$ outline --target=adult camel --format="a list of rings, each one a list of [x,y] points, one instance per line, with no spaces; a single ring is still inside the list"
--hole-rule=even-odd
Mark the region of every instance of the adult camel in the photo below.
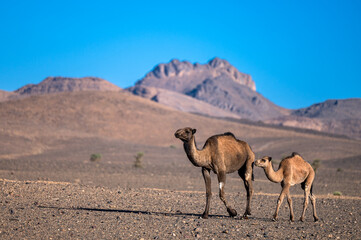
[[[247,194],[247,201],[246,210],[243,216],[245,219],[249,215],[251,215],[251,200],[253,193],[253,188],[252,184],[253,176],[253,165],[255,156],[249,145],[246,142],[236,139],[232,133],[226,133],[219,135],[212,136],[208,138],[202,150],[198,150],[196,146],[195,137],[196,129],[188,127],[177,130],[175,133],[175,137],[183,141],[183,146],[188,158],[194,166],[202,168],[202,174],[205,182],[206,190],[206,204],[205,209],[202,215],[202,218],[208,218],[211,196],[212,196],[210,171],[212,170],[217,175],[219,184],[219,197],[225,205],[228,213],[232,217],[237,215],[237,213],[226,201],[224,188],[226,181],[226,174],[238,171],[239,176],[243,179]]]

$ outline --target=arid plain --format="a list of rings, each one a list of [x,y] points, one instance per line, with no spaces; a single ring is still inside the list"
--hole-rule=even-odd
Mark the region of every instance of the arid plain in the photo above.
[[[361,195],[360,175],[361,171],[361,141],[341,136],[297,129],[269,126],[259,123],[252,123],[211,118],[177,111],[124,91],[102,92],[85,91],[35,96],[0,103],[0,239],[195,239],[338,239],[360,239]],[[186,157],[182,144],[174,135],[175,130],[188,126],[197,129],[196,140],[200,149],[209,136],[230,131],[238,138],[248,142],[258,158],[268,154],[275,160],[274,167],[278,167],[279,160],[295,151],[299,153],[310,163],[320,159],[320,165],[317,170],[313,190],[317,198],[317,208],[320,222],[313,222],[311,205],[307,210],[305,222],[298,222],[302,210],[303,194],[300,186],[292,186],[292,190],[296,222],[289,222],[287,200],[281,206],[279,222],[271,221],[281,189],[280,184],[271,183],[260,168],[254,168],[254,196],[252,200],[252,216],[246,220],[240,217],[230,218],[218,195],[218,184],[215,175],[211,173],[213,194],[209,219],[199,219],[205,207],[205,188],[200,168],[194,167]],[[242,180],[235,174],[227,175],[226,197],[239,214],[244,212],[246,204],[246,195]],[[144,153],[141,169],[134,167],[135,155],[140,152]],[[92,153],[100,153],[103,159],[94,162],[89,160]],[[342,196],[334,196],[339,191]]]

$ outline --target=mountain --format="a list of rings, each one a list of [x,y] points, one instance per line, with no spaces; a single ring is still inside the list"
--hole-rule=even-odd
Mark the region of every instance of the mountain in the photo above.
[[[226,76],[239,84],[247,86],[255,91],[256,89],[255,84],[250,75],[246,74],[240,72],[226,61],[219,58],[214,58],[204,65],[197,63],[193,64],[187,61],[180,61],[175,59],[166,64],[159,64],[142,79],[135,84],[138,85],[149,86],[166,89],[182,93],[190,92],[195,86],[202,83],[206,79],[211,79],[222,76]]]
[[[352,137],[361,139],[361,98],[353,98],[355,99],[335,100],[328,100],[324,102],[311,105],[310,107],[300,109],[292,111],[290,115],[264,121],[267,123],[275,124],[285,126],[313,129],[315,130],[346,135]]]
[[[177,92],[191,97],[207,103],[243,118],[254,120],[261,120],[275,118],[282,116],[289,113],[289,111],[274,104],[255,91],[256,89],[255,84],[250,75],[240,72],[227,61],[219,58],[215,58],[203,65],[198,63],[192,64],[186,61],[173,60],[166,64],[159,64],[142,79],[135,84],[135,87],[150,87]],[[139,92],[135,92],[130,87],[129,91],[142,96]]]
[[[38,84],[29,84],[22,87],[13,92],[0,91],[0,102],[5,101],[11,99],[17,99],[35,95],[50,94],[55,93],[66,92],[89,91],[118,91],[122,89],[113,84],[103,79],[95,77],[74,78],[66,77],[48,77]]]
[[[254,121],[262,121],[266,123],[271,124],[316,130],[338,134],[343,134],[355,138],[361,138],[361,106],[360,99],[334,100],[329,100],[322,103],[315,104],[306,108],[295,110],[286,109],[276,105],[264,97],[256,91],[255,83],[250,75],[242,73],[225,60],[219,58],[215,58],[203,65],[198,63],[192,64],[187,61],[172,60],[169,63],[156,65],[153,70],[146,74],[144,78],[135,83],[136,86],[126,89],[136,95],[144,97],[181,111],[190,112],[195,112],[206,115],[220,117],[230,117],[229,114],[232,114],[231,118],[239,118],[248,119]],[[206,103],[207,105],[200,104],[200,102]],[[214,108],[209,108],[210,104]]]

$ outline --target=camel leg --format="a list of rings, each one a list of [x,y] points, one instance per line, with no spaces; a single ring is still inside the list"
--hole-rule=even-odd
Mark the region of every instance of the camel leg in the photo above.
[[[246,210],[243,216],[244,219],[248,219],[248,215],[251,215],[251,200],[253,193],[252,174],[253,169],[252,164],[250,166],[246,166],[247,169],[245,171],[243,166],[238,172],[241,178],[243,179],[245,188],[247,193],[247,201]]]
[[[273,217],[273,221],[279,220],[278,219],[278,217],[279,209],[282,203],[285,196],[286,195],[290,194],[289,193],[290,184],[283,184],[282,182],[282,190],[277,202],[277,205],[276,210]]]
[[[250,179],[248,180],[244,180],[244,184],[247,192],[247,201],[246,210],[243,216],[246,219],[248,219],[248,215],[251,215],[251,200],[253,193],[253,189],[252,180]]]
[[[310,191],[310,189],[309,185],[305,185],[304,194],[304,199],[303,210],[300,220],[301,221],[303,222],[305,218],[305,214],[308,204],[308,199]]]
[[[290,211],[290,221],[294,222],[294,216],[293,209],[292,200],[290,195],[288,192],[287,197],[287,199]]]
[[[237,214],[236,210],[235,210],[229,206],[227,202],[225,197],[224,188],[226,181],[226,174],[224,172],[220,172],[216,175],[218,176],[219,186],[219,196],[222,201],[225,205],[227,209],[227,211],[231,217],[233,217],[237,215]]]
[[[210,171],[205,168],[202,168],[202,174],[205,182],[206,190],[206,204],[205,209],[202,215],[203,220],[208,218],[208,216],[210,206],[211,196],[212,198],[211,186],[211,182]]]
[[[311,190],[310,198],[313,209],[313,214],[314,220],[315,222],[319,220],[319,219],[316,212],[316,198],[312,193],[312,192]],[[311,188],[312,190],[312,187]]]
[[[316,198],[313,194],[313,182],[315,177],[315,173],[313,172],[312,171],[309,178],[309,182],[308,182],[311,187],[310,188],[310,195],[309,195],[313,209],[313,214],[314,220],[315,222],[319,220],[316,212]]]

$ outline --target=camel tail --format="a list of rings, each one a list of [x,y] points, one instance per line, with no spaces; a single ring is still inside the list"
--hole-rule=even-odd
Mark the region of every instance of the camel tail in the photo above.
[[[256,180],[254,178],[254,162],[252,162],[252,181]],[[310,188],[312,189],[312,187]],[[311,190],[311,191],[312,191],[313,190]]]

